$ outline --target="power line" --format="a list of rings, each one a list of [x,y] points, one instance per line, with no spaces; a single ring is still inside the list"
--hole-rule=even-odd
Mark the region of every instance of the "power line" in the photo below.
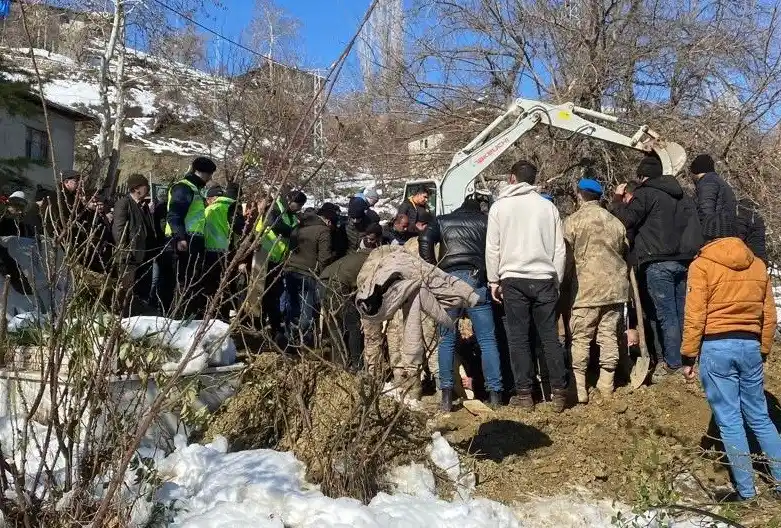
[[[188,15],[167,4],[161,0],[152,0],[156,3],[172,12],[187,21],[207,32],[243,50],[281,67],[294,69],[302,71],[306,71],[299,68],[286,65],[273,59],[234,40],[199,22]],[[315,75],[319,75],[317,72],[309,72]]]

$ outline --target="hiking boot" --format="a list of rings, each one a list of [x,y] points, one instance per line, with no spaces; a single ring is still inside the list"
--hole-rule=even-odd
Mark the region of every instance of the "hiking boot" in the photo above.
[[[489,398],[489,402],[488,404],[490,408],[496,409],[502,405],[502,397],[501,392],[495,391],[489,391],[488,394]]]
[[[453,398],[452,397],[452,389],[440,389],[441,395],[440,410],[444,412],[451,412],[453,404],[452,403]]]
[[[518,407],[522,409],[530,411],[534,409],[535,405],[533,397],[531,391],[523,391],[512,397],[509,402],[510,406]]]
[[[659,363],[656,367],[652,375],[652,384],[657,384],[662,383],[673,378],[673,376],[677,373],[679,369],[673,369],[669,367],[663,363]]]
[[[564,411],[567,406],[567,389],[552,389],[552,408],[555,413],[560,413]]]
[[[614,386],[614,371],[610,371],[603,369],[601,369],[599,378],[597,384],[597,388],[604,399],[608,399],[612,398],[615,389]]]
[[[574,372],[574,379],[577,396],[578,403],[583,404],[587,404],[589,401],[589,397],[586,382],[586,374],[583,372]]]

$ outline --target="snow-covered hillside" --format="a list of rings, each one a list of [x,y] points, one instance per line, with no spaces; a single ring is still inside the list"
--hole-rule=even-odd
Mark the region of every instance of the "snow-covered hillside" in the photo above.
[[[136,50],[128,50],[125,67],[125,74],[129,88],[126,93],[127,110],[124,130],[128,140],[139,144],[155,153],[168,152],[184,156],[209,155],[220,158],[225,154],[225,145],[230,136],[229,126],[214,118],[214,107],[220,97],[230,93],[231,86],[227,79]],[[38,67],[45,78],[44,96],[53,102],[92,114],[100,107],[98,76],[100,60],[98,49],[92,50],[92,54],[80,64],[68,57],[38,49],[33,49]],[[5,58],[22,69],[33,72],[29,49],[15,49],[3,48],[2,52]],[[183,138],[181,133],[174,135],[165,129],[173,122],[183,125],[198,123],[190,128],[192,137]],[[109,97],[113,100],[116,95],[116,87],[109,87]],[[112,72],[117,65],[112,62]]]
[[[223,120],[225,103],[236,97],[235,88],[230,79],[202,71],[174,61],[129,48],[125,62],[126,92],[126,118],[124,124],[125,143],[150,154],[165,154],[189,158],[205,154],[220,161],[242,157],[238,127]],[[44,94],[46,98],[61,105],[95,115],[100,107],[99,82],[100,50],[96,43],[87,58],[78,63],[69,57],[39,49],[33,49],[38,67],[45,79]],[[376,186],[375,179],[364,171],[348,171],[326,163],[319,177],[312,181],[305,190],[312,200],[306,205],[316,206],[325,201],[330,201],[346,207],[349,196],[367,186]],[[3,59],[15,67],[33,74],[34,70],[29,48],[6,48],[0,48]],[[380,212],[389,217],[393,214],[400,189],[386,189],[385,198],[379,205]],[[264,147],[269,148],[282,139],[261,141]],[[113,85],[109,90],[109,97],[112,102],[118,93]],[[262,174],[248,183],[263,183]],[[112,73],[116,68],[116,62],[111,62]],[[128,167],[131,172],[139,167]],[[306,179],[305,174],[296,176]]]

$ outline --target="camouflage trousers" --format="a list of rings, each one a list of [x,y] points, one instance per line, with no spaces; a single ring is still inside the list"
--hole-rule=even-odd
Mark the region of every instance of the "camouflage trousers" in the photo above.
[[[386,322],[377,322],[362,320],[362,326],[364,334],[364,357],[367,368],[371,371],[384,370],[383,366],[384,362],[383,344],[387,344],[388,362],[395,380],[400,381],[404,379],[415,378],[419,380],[422,367],[425,362],[430,373],[434,378],[438,379],[438,337],[437,327],[433,320],[427,315],[423,315],[422,324],[423,343],[414,350],[403,350],[403,340],[406,310],[398,310],[392,319]]]
[[[573,369],[575,373],[585,374],[587,369],[590,355],[590,343],[595,338],[600,351],[599,356],[600,368],[611,372],[616,369],[619,359],[619,330],[622,322],[623,304],[613,304],[596,307],[573,308],[570,319],[571,343]]]

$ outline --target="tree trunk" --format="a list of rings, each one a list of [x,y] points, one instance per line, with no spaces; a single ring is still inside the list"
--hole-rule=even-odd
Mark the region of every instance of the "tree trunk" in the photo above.
[[[108,189],[113,193],[116,189],[118,181],[118,169],[120,158],[120,149],[122,138],[124,131],[124,122],[126,110],[126,96],[125,98],[126,86],[124,85],[125,73],[126,43],[125,44],[126,33],[126,29],[124,21],[120,30],[120,40],[118,61],[116,77],[116,82],[117,92],[114,111],[113,134],[112,146],[106,176],[104,181],[103,188]]]
[[[97,179],[102,172],[109,156],[109,136],[112,126],[112,111],[109,98],[110,68],[110,62],[114,55],[121,28],[124,22],[124,0],[115,0],[115,8],[111,32],[101,59],[99,73],[99,87],[100,107],[99,111],[100,127],[97,140],[98,161],[93,168],[93,179]]]

